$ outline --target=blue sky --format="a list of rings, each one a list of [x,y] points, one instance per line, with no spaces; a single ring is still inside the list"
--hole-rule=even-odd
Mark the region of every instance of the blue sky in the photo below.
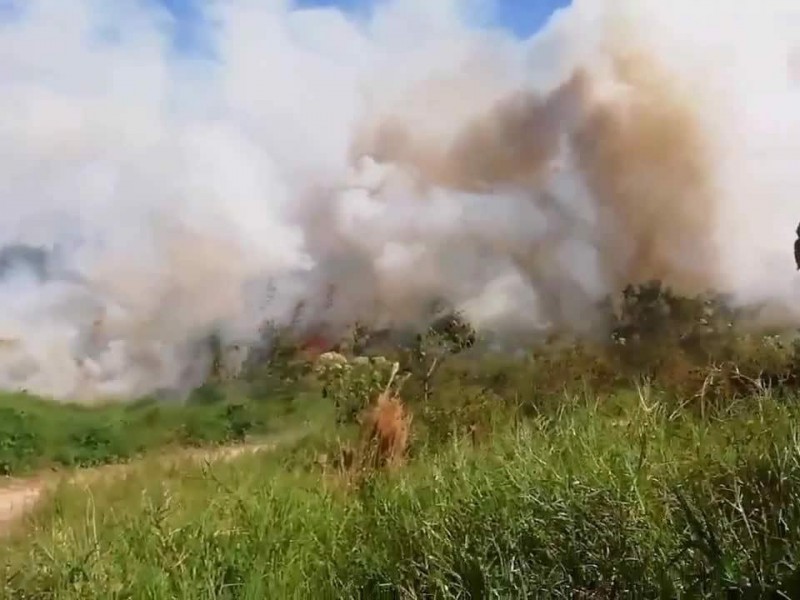
[[[496,0],[497,10],[496,20],[498,24],[512,31],[517,35],[525,37],[538,30],[555,9],[568,5],[571,0]],[[369,5],[372,0],[299,0],[299,5],[310,6],[338,6],[346,10],[361,9],[365,4]],[[177,3],[191,1],[189,0],[164,0],[168,2]]]
[[[554,10],[568,5],[571,0],[496,0],[496,8],[495,23],[511,31],[521,37],[526,37],[534,33],[543,25]],[[335,6],[347,11],[362,11],[377,0],[296,0],[300,6]],[[166,5],[174,15],[189,25],[196,12],[194,8],[200,0],[156,0]],[[189,26],[184,33],[188,39],[191,35]]]
[[[526,37],[538,30],[555,10],[569,5],[571,0],[497,0],[498,7],[497,22],[518,35]]]

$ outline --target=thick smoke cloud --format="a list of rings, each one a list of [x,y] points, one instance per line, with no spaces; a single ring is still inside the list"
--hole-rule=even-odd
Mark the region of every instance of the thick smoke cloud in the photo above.
[[[209,367],[208,335],[244,345],[257,341],[263,321],[290,322],[302,300],[307,320],[335,328],[357,319],[384,326],[422,322],[440,299],[462,309],[482,329],[504,332],[593,329],[597,301],[623,284],[657,278],[687,293],[711,289],[731,293],[739,303],[767,302],[780,325],[800,323],[800,287],[790,250],[800,210],[800,144],[800,6],[790,0],[743,0],[723,6],[712,0],[576,0],[529,41],[475,25],[476,2],[391,0],[357,21],[331,9],[302,10],[280,0],[231,0],[205,3],[195,49],[175,49],[176,22],[155,2],[28,0],[4,12],[0,28],[0,335],[0,387],[80,399],[185,390],[202,381]]]

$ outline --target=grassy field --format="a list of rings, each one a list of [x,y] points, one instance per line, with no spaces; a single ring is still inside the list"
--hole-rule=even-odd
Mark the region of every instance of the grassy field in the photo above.
[[[333,409],[319,401],[318,394],[295,384],[289,392],[284,384],[263,388],[273,382],[268,380],[249,384],[237,382],[227,385],[207,385],[194,391],[186,402],[167,402],[146,398],[130,404],[110,404],[88,407],[75,404],[60,404],[24,394],[0,394],[0,475],[21,476],[43,469],[65,467],[92,467],[111,463],[126,462],[150,452],[161,452],[180,447],[199,447],[243,442],[248,439],[268,436],[313,420],[319,421],[329,419]]]
[[[40,404],[17,398],[17,410],[36,415],[49,442],[38,445],[20,465],[52,464],[74,442],[65,440],[66,423],[101,426],[126,417],[139,424],[148,410],[160,410],[156,427],[125,426],[120,434],[124,448],[154,448],[183,443],[174,435],[193,419],[209,419],[211,435],[192,437],[204,442],[232,440],[228,406],[250,416],[246,435],[295,430],[299,436],[270,452],[213,465],[163,464],[144,457],[118,478],[62,485],[26,519],[4,548],[1,594],[8,598],[587,598],[800,598],[800,395],[797,346],[777,338],[735,333],[712,323],[705,312],[673,312],[665,326],[651,323],[638,312],[638,318],[614,329],[626,342],[618,346],[552,345],[520,359],[485,354],[453,334],[426,336],[425,345],[397,354],[406,374],[401,395],[414,420],[398,416],[411,431],[400,460],[391,467],[375,466],[375,445],[364,437],[364,411],[386,383],[386,365],[336,366],[317,373],[304,372],[282,387],[263,373],[249,374],[245,381],[210,386],[186,406],[139,405],[91,410]],[[132,453],[100,451],[104,462]]]

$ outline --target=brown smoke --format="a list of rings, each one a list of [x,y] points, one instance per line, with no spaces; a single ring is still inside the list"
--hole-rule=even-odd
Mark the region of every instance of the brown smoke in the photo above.
[[[494,103],[486,112],[468,121],[452,140],[432,140],[422,131],[414,130],[398,117],[385,117],[367,128],[357,140],[353,156],[369,155],[382,162],[392,162],[411,167],[424,183],[466,191],[483,191],[498,185],[538,187],[546,174],[548,166],[556,157],[563,127],[585,103],[588,82],[584,72],[578,72],[565,83],[543,98],[529,91],[516,91]]]
[[[356,320],[373,327],[424,326],[442,305],[462,311],[478,329],[501,340],[558,329],[583,335],[603,318],[596,304],[628,283],[658,278],[683,293],[711,289],[726,293],[736,306],[771,303],[771,322],[800,324],[800,283],[791,252],[798,216],[800,3],[795,0],[739,0],[730,3],[651,0],[575,0],[527,41],[464,22],[461,1],[386,0],[363,22],[329,9],[300,9],[298,3],[234,0],[201,9],[210,60],[174,50],[161,14],[148,3],[131,3],[124,12],[99,10],[95,0],[78,0],[65,9],[59,2],[36,2],[0,31],[0,52],[4,57],[0,111],[4,161],[0,192],[9,199],[0,220],[0,248],[28,247],[47,256],[45,272],[23,256],[0,272],[0,339],[14,340],[0,359],[0,388],[56,395],[131,396],[163,389],[183,389],[202,379],[209,363],[208,336],[244,349],[256,346],[274,330],[263,323],[335,332]],[[103,42],[94,34],[111,29],[125,33]]]
[[[546,311],[557,320],[567,281],[558,280],[550,265],[555,247],[574,231],[574,223],[559,210],[559,201],[545,190],[566,141],[576,159],[579,176],[586,184],[598,215],[596,229],[587,240],[599,251],[601,267],[611,289],[656,278],[682,292],[704,291],[714,286],[716,258],[710,235],[716,206],[710,156],[691,99],[650,55],[612,53],[617,94],[601,95],[591,74],[581,69],[545,97],[526,90],[514,91],[468,122],[451,140],[435,140],[394,116],[381,119],[358,138],[355,155],[368,154],[380,160],[405,166],[417,175],[423,188],[431,185],[472,192],[485,192],[501,188],[529,190],[528,198],[549,214],[549,233],[523,248],[511,251],[516,263],[542,293]]]
[[[594,102],[588,108],[585,119],[572,138],[581,170],[604,217],[604,231],[600,238],[601,256],[617,284],[637,283],[656,278],[682,292],[701,292],[715,286],[716,255],[711,242],[715,203],[711,157],[691,103],[661,70],[653,57],[640,55],[617,56],[614,62],[617,80],[629,89],[624,103]]]

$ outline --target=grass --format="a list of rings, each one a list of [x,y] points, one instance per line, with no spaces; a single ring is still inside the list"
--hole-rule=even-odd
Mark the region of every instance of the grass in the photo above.
[[[291,398],[255,397],[233,386],[207,386],[197,391],[186,403],[168,403],[147,399],[128,405],[112,404],[90,407],[72,404],[59,404],[23,394],[0,394],[0,475],[21,475],[52,467],[87,467],[126,461],[149,452],[161,451],[174,447],[192,447],[241,442],[248,438],[266,436],[289,427],[296,427],[309,418],[325,418],[326,406],[318,400],[316,394],[299,389]]]
[[[6,598],[425,598],[624,597],[796,597],[800,590],[800,455],[797,399],[779,401],[769,394],[753,397],[734,410],[706,418],[674,410],[667,400],[620,392],[602,404],[572,397],[559,410],[495,431],[484,445],[455,438],[444,446],[424,448],[404,469],[388,473],[373,472],[354,480],[295,461],[296,447],[209,468],[140,466],[126,480],[95,484],[89,497],[79,487],[63,487],[29,524],[26,534],[7,547]]]
[[[281,383],[263,373],[229,384],[201,389],[186,406],[146,403],[90,410],[12,399],[33,423],[26,439],[17,420],[4,430],[37,444],[18,465],[57,463],[53,456],[77,444],[66,432],[118,423],[122,448],[155,449],[169,444],[232,440],[231,414],[239,414],[251,432],[306,432],[270,452],[206,466],[143,459],[113,479],[61,485],[7,542],[1,562],[0,597],[18,599],[148,598],[211,599],[311,598],[800,598],[800,399],[798,347],[776,339],[728,332],[724,323],[709,333],[691,324],[652,327],[653,310],[625,323],[626,343],[621,347],[560,344],[522,359],[487,354],[454,343],[446,353],[414,349],[400,397],[412,417],[408,452],[399,466],[378,468],[348,457],[363,452],[356,418],[385,385],[384,367],[337,367],[319,373],[325,393],[308,373]],[[124,455],[107,443],[100,452],[101,460]],[[709,321],[707,313],[678,302],[680,310]],[[191,421],[204,433],[180,438]],[[156,408],[159,418],[143,426],[144,415]]]

